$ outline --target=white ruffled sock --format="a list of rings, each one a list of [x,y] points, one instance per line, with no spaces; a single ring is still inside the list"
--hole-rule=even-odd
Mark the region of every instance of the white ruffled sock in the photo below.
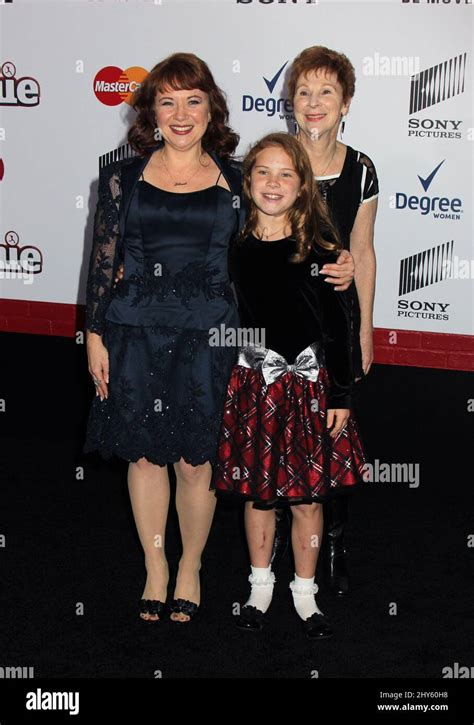
[[[273,572],[271,572],[271,566],[264,568],[259,568],[251,566],[251,573],[248,579],[251,584],[251,594],[245,606],[253,606],[264,613],[268,610],[272,599],[274,584],[276,580]]]
[[[315,613],[323,614],[318,607],[314,596],[318,591],[318,586],[314,582],[314,577],[310,578],[302,578],[295,574],[294,581],[290,583],[289,587],[291,589],[295,608],[299,616],[305,621]]]

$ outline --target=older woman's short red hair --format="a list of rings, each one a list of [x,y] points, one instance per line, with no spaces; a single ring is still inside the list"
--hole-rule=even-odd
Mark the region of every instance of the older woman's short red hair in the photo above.
[[[336,75],[337,79],[343,90],[343,98],[344,104],[353,97],[355,90],[355,71],[353,66],[347,56],[323,46],[312,46],[302,51],[294,60],[291,68],[288,86],[290,98],[294,99],[297,83],[300,76],[323,69]]]

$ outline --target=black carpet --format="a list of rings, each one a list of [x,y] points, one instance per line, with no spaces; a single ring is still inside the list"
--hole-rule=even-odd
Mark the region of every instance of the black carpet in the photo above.
[[[259,634],[238,631],[233,624],[233,605],[246,599],[248,567],[240,509],[220,502],[203,562],[202,617],[183,629],[169,623],[150,625],[138,619],[138,603],[146,577],[128,499],[125,461],[106,462],[81,454],[86,416],[93,394],[87,371],[85,347],[69,339],[1,333],[3,411],[0,415],[2,441],[0,515],[2,577],[0,630],[2,667],[34,667],[34,677],[170,678],[174,677],[369,678],[441,678],[444,667],[473,666],[473,547],[468,538],[474,534],[471,454],[473,450],[472,418],[467,405],[473,394],[470,374],[377,365],[359,388],[358,413],[364,442],[369,456],[382,462],[420,464],[420,480],[417,489],[406,483],[367,483],[352,500],[349,539],[353,592],[346,598],[335,598],[321,587],[319,605],[332,620],[336,637],[316,644],[306,641],[292,607],[288,586],[292,572],[289,560],[278,565],[276,591],[265,629]],[[180,552],[176,515],[170,516],[167,550],[173,572]]]

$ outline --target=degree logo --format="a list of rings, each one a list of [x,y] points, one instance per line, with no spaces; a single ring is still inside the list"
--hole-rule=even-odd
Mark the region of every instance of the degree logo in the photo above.
[[[94,92],[98,100],[105,105],[112,106],[116,106],[123,102],[131,104],[133,93],[138,89],[149,72],[143,68],[136,66],[123,70],[121,68],[113,66],[108,66],[99,70],[94,78],[93,85]]]

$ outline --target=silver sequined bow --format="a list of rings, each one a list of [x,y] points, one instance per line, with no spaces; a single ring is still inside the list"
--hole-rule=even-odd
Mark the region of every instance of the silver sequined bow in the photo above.
[[[301,375],[309,380],[314,382],[317,380],[319,371],[319,363],[312,347],[308,347],[297,356],[294,364],[288,364],[284,357],[271,350],[268,351],[262,363],[262,374],[267,386],[274,382],[281,375],[287,372],[292,372],[297,375]]]

